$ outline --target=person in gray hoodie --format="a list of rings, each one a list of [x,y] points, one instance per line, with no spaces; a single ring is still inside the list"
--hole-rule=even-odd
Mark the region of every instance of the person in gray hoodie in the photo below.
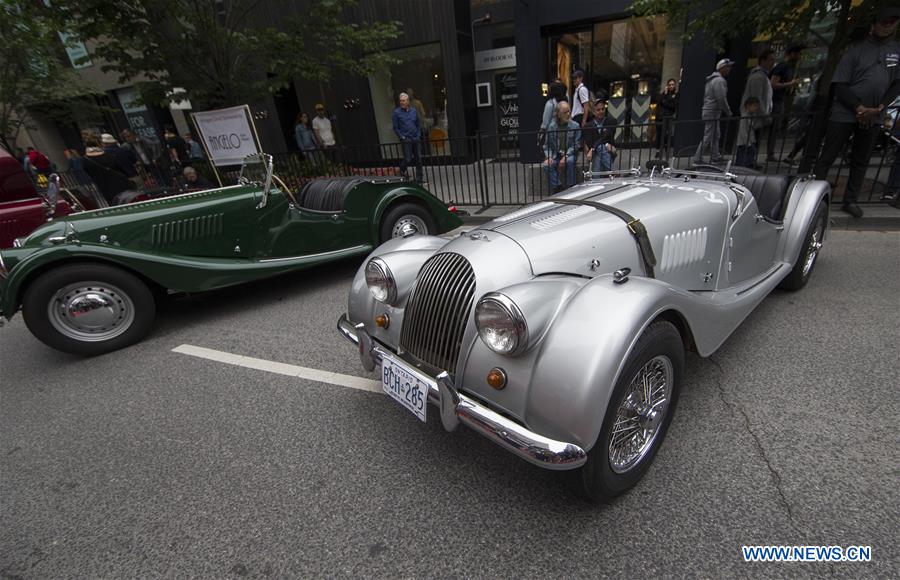
[[[729,75],[734,61],[726,58],[719,61],[716,67],[716,71],[706,78],[701,118],[705,121],[703,138],[698,147],[691,161],[695,164],[701,163],[704,149],[709,148],[711,153],[711,163],[718,163],[723,161],[719,151],[720,119],[724,115],[728,117],[733,115],[727,100],[727,82],[725,78]]]

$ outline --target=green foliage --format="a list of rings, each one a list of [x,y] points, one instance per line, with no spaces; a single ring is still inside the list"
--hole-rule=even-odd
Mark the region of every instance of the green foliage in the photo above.
[[[72,112],[67,103],[76,101],[88,92],[66,60],[63,45],[57,33],[59,26],[51,11],[40,2],[29,0],[3,0],[0,4],[0,28],[3,32],[0,42],[0,146],[11,152],[22,128],[33,126],[33,109],[40,108],[44,114],[51,117],[70,117]]]
[[[97,39],[91,50],[103,63],[103,68],[118,74],[122,83],[137,83],[146,99],[163,103],[173,88],[183,88],[195,108],[210,108],[252,102],[287,87],[294,77],[327,81],[337,72],[364,75],[386,58],[381,51],[387,41],[399,35],[398,22],[374,22],[361,25],[344,23],[344,13],[355,4],[355,0],[312,0],[303,12],[290,15],[294,2],[285,5],[261,0],[133,0],[122,2],[103,0],[59,0],[53,4],[81,37]]]
[[[833,48],[841,49],[847,44],[849,28],[845,23],[868,22],[879,8],[889,4],[892,0],[867,0],[854,7],[852,0],[759,0],[753,3],[742,0],[725,0],[714,2],[697,2],[693,0],[635,0],[633,7],[635,14],[644,15],[665,13],[670,22],[687,22],[686,35],[690,37],[700,32],[712,47],[721,49],[729,39],[758,35],[770,35],[774,40],[787,41],[804,37],[814,25],[829,17],[844,16],[839,18]]]
[[[804,40],[811,30],[820,29],[825,22],[834,22],[827,41],[828,53],[818,84],[817,92],[819,99],[824,99],[828,92],[832,76],[844,49],[850,42],[854,28],[867,29],[877,11],[897,0],[867,0],[861,3],[850,0],[759,0],[755,2],[740,0],[723,0],[716,2],[698,2],[694,0],[635,0],[632,7],[636,15],[667,14],[668,22],[686,22],[685,36],[689,38],[699,33],[711,47],[721,50],[728,40],[765,35],[776,41]]]

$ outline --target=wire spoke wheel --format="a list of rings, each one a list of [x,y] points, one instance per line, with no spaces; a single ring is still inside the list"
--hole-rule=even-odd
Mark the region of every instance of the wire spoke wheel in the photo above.
[[[803,277],[808,276],[815,262],[819,251],[824,243],[822,242],[825,226],[824,220],[820,220],[810,238],[807,250],[806,259],[804,263],[802,273]]]
[[[617,474],[626,473],[639,464],[652,447],[666,416],[672,394],[674,379],[674,371],[672,362],[667,356],[659,355],[645,363],[631,381],[617,410],[611,434],[608,450],[610,467]]]

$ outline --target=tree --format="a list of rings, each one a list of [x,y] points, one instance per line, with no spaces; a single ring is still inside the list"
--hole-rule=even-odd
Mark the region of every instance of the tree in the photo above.
[[[12,153],[21,130],[34,124],[33,111],[38,108],[50,116],[68,116],[68,104],[89,93],[72,69],[64,60],[63,46],[57,32],[58,24],[49,10],[39,2],[28,0],[4,0],[0,5],[0,30],[4,31],[0,45],[0,146]]]
[[[722,48],[728,40],[763,35],[771,36],[773,40],[786,41],[805,39],[815,25],[828,18],[834,18],[833,37],[828,41],[829,49],[828,56],[819,82],[818,91],[820,95],[826,95],[836,66],[844,50],[849,43],[853,29],[859,26],[867,26],[878,9],[889,4],[893,0],[869,0],[865,2],[856,2],[852,0],[760,0],[752,3],[741,0],[727,0],[705,4],[690,0],[635,0],[633,7],[635,14],[644,15],[665,13],[669,19],[678,22],[687,22],[686,36],[690,37],[701,32],[713,48]]]
[[[694,0],[635,0],[632,8],[637,15],[666,14],[670,21],[687,22],[685,34],[688,38],[702,32],[706,40],[712,47],[721,49],[728,40],[766,34],[776,41],[804,40],[810,32],[829,17],[834,20],[833,35],[827,40],[828,54],[818,81],[816,96],[810,111],[817,112],[824,111],[827,106],[832,77],[844,50],[851,41],[855,30],[868,27],[877,11],[896,0],[869,0],[862,2],[855,0],[759,0],[755,2],[740,0],[724,0],[714,3],[699,3]],[[824,117],[819,116],[808,132],[808,143],[819,143],[824,135]],[[817,147],[806,147],[799,172],[808,171],[818,152]]]
[[[91,52],[103,62],[102,69],[117,73],[121,81],[140,85],[144,97],[163,104],[176,88],[185,89],[182,97],[190,99],[198,108],[209,108],[253,102],[287,87],[294,77],[326,81],[337,71],[364,76],[388,58],[382,51],[387,42],[399,35],[400,24],[396,22],[372,22],[361,25],[344,23],[344,13],[355,5],[355,0],[312,0],[304,14],[285,15],[277,11],[283,8],[278,2],[258,0],[131,0],[119,2],[104,0],[60,0],[54,4],[75,32],[85,38],[94,39]],[[282,23],[276,28],[265,24],[265,19],[278,19]]]

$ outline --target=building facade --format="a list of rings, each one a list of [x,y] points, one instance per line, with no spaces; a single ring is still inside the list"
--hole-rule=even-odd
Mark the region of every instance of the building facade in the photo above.
[[[397,142],[391,126],[391,115],[400,92],[409,92],[422,118],[424,137],[433,143],[425,152],[431,156],[472,154],[463,140],[478,133],[491,136],[488,154],[520,155],[523,161],[534,161],[539,155],[535,139],[518,139],[519,133],[535,133],[539,127],[549,81],[558,76],[573,90],[571,72],[577,68],[584,70],[590,91],[608,97],[610,114],[638,139],[651,140],[656,101],[668,78],[676,79],[681,93],[679,119],[698,119],[705,77],[711,72],[718,55],[698,36],[688,42],[682,41],[683,23],[671,22],[664,15],[634,18],[630,11],[631,0],[592,2],[573,0],[361,0],[345,14],[354,23],[391,20],[402,22],[402,34],[386,47],[394,62],[363,78],[337,74],[327,83],[297,79],[283,92],[250,105],[264,150],[275,153],[297,149],[293,137],[297,115],[302,111],[313,117],[316,103],[326,106],[340,146],[367,148],[373,157],[396,157],[396,149],[379,147]],[[128,127],[149,140],[160,140],[163,125],[173,123],[181,134],[189,130],[184,103],[169,110],[140,102],[133,86],[124,86],[94,63],[78,72],[101,91],[98,116],[64,123],[42,123],[40,132],[48,154],[57,161],[64,147],[78,147],[81,129],[118,133]],[[736,111],[750,50],[750,41],[729,46],[729,55],[739,61],[729,82]],[[262,13],[267,25],[279,26],[285,4],[273,1]],[[698,142],[690,126],[676,136],[682,144]],[[290,3],[290,9],[301,14],[309,2]]]

